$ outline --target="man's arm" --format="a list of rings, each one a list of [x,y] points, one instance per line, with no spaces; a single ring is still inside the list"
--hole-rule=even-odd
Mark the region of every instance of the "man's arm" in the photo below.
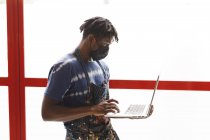
[[[48,121],[64,121],[62,122],[71,121],[80,118],[90,115],[94,115],[99,116],[104,115],[110,112],[114,112],[118,111],[119,113],[119,109],[116,104],[117,103],[119,103],[116,100],[112,99],[102,102],[97,105],[80,107],[76,107],[72,108],[59,105],[59,101],[54,100],[48,97],[49,96],[44,96],[43,102],[42,105],[42,116],[43,120]]]

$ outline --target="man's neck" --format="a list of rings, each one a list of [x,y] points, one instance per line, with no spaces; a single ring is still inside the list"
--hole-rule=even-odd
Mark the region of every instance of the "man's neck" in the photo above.
[[[85,42],[83,41],[82,40],[78,48],[79,50],[81,59],[86,63],[92,61],[92,59],[89,55],[89,49]]]

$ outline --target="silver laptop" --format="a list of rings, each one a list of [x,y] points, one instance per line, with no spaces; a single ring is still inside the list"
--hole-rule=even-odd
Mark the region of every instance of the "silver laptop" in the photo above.
[[[132,104],[128,105],[128,106],[125,111],[126,112],[118,113],[109,113],[105,115],[106,117],[113,118],[123,118],[138,119],[147,118],[151,109],[151,107],[154,97],[156,91],[158,86],[159,80],[159,74],[158,77],[156,81],[152,97],[150,103],[151,104]]]

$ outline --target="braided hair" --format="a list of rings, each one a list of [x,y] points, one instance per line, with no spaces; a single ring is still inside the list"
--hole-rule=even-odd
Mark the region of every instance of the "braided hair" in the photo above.
[[[84,22],[80,27],[80,32],[83,32],[83,39],[87,37],[89,34],[93,34],[96,38],[111,37],[114,37],[115,41],[118,42],[118,36],[117,32],[115,28],[109,20],[105,18],[101,17],[95,17],[88,19],[84,21]]]

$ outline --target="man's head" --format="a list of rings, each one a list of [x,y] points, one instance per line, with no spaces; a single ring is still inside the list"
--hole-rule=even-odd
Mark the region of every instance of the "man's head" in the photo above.
[[[115,28],[109,20],[102,17],[92,17],[94,18],[87,19],[80,27],[80,31],[83,32],[83,40],[87,40],[88,44],[89,44],[90,48],[89,56],[93,58],[95,60],[99,60],[104,58],[108,55],[109,47],[109,46],[112,42],[114,39],[117,43],[118,41],[118,36],[117,32]]]
[[[114,37],[115,41],[118,42],[118,36],[117,32],[115,28],[109,20],[105,18],[101,17],[94,17],[86,20],[85,21],[80,27],[80,31],[83,32],[83,39],[87,37],[87,36],[91,34],[98,39],[107,37],[111,38]]]

